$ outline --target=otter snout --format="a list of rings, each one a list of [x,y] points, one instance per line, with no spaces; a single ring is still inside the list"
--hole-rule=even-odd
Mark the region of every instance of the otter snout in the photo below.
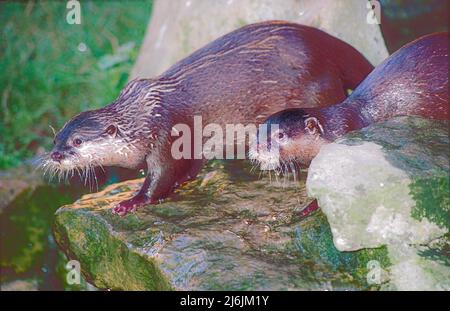
[[[64,158],[65,157],[63,153],[58,151],[55,151],[51,153],[51,159],[56,162],[61,162]]]

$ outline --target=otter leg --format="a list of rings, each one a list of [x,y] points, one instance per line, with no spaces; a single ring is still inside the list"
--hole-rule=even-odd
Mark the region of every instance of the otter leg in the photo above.
[[[139,206],[149,202],[150,200],[149,195],[148,197],[147,192],[153,179],[151,174],[148,174],[141,188],[137,194],[130,199],[121,202],[113,208],[112,212],[120,216],[124,216],[130,212],[134,211]]]
[[[148,204],[153,204],[161,202],[164,199],[171,193],[174,188],[177,181],[176,175],[172,163],[168,163],[165,169],[158,166],[150,168],[143,185],[137,194],[130,199],[121,202],[113,208],[113,213],[124,216],[130,212],[134,212],[139,207]]]
[[[319,207],[317,201],[318,200],[314,200],[306,206],[300,213],[300,218],[303,219],[309,216],[310,215],[315,211],[319,209]]]
[[[149,171],[143,185],[137,194],[130,199],[120,202],[117,206],[113,208],[113,213],[123,216],[130,212],[134,211],[140,206],[148,204],[154,204],[160,202],[173,192],[175,188],[184,181],[193,178],[200,169],[204,162],[200,160],[190,160],[169,162],[168,157],[164,166],[156,165],[153,161],[148,161]]]

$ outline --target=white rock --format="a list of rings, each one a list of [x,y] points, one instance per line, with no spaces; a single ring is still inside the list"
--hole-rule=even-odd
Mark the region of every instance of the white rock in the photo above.
[[[360,145],[349,146],[344,144],[334,143],[324,146],[317,157],[312,161],[307,178],[307,190],[309,195],[318,199],[319,205],[327,217],[332,229],[335,245],[340,251],[349,251],[380,246],[405,241],[412,244],[422,244],[443,235],[446,231],[425,219],[419,221],[411,217],[411,211],[415,204],[414,200],[410,196],[410,179],[405,172],[395,167],[386,160],[382,147],[372,142],[365,142]]]

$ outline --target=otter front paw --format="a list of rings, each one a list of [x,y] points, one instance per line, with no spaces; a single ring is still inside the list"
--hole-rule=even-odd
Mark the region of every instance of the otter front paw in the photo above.
[[[118,204],[112,209],[112,213],[120,216],[124,216],[128,214],[130,212],[134,212],[139,207],[146,204],[152,203],[151,199],[148,196],[144,195],[139,195],[127,200],[123,201]]]
[[[319,204],[318,206],[317,200],[315,200],[310,203],[302,210],[301,210],[299,214],[301,220],[302,219],[306,218],[310,215],[315,211],[319,209]]]

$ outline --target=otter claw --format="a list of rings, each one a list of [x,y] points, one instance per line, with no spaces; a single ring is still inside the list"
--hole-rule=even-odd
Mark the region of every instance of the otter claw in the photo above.
[[[137,196],[125,201],[121,202],[112,209],[112,213],[118,215],[122,217],[126,215],[131,212],[131,213],[135,212],[138,207],[144,204],[150,200],[145,196]]]
[[[130,212],[134,212],[136,209],[136,207],[134,206],[130,207],[122,205],[122,203],[120,203],[112,209],[112,213],[115,214],[116,214],[122,217],[126,215]]]

